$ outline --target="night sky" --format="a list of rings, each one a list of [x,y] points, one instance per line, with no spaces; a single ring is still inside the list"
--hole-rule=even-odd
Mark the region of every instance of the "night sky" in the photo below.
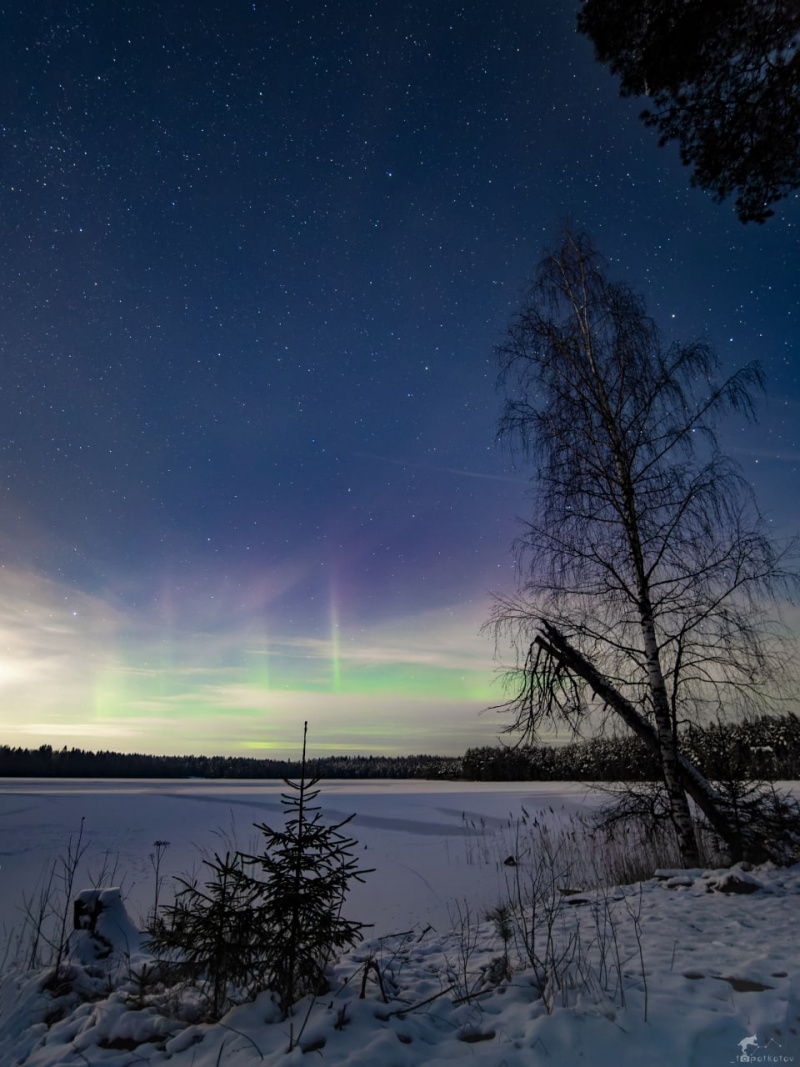
[[[528,506],[527,477],[494,442],[500,404],[493,354],[541,252],[567,218],[590,232],[620,278],[642,292],[667,339],[709,339],[727,370],[759,358],[769,382],[757,430],[730,423],[724,435],[779,534],[796,530],[800,507],[800,382],[797,371],[800,306],[800,197],[784,203],[763,227],[740,225],[732,208],[689,186],[689,174],[636,118],[642,103],[618,98],[616,83],[573,29],[578,0],[452,2],[125,0],[15,3],[0,16],[0,360],[0,744],[279,756],[297,750],[306,718],[314,752],[453,753],[493,740],[502,721],[484,708],[501,700],[492,640],[479,634],[492,594],[515,583],[511,543]]]

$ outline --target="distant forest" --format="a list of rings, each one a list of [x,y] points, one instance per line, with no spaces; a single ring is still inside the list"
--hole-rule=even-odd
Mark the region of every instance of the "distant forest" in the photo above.
[[[513,748],[490,746],[468,750],[463,760],[462,777],[468,780],[491,781],[654,781],[660,777],[655,756],[636,736],[628,735],[620,737],[601,737],[562,746],[536,746]],[[679,746],[682,752],[706,778],[712,781],[732,781],[752,779],[776,780],[800,780],[800,718],[791,714],[782,717],[764,716],[739,723],[723,724],[715,723],[703,728],[689,726],[679,734]]]
[[[131,778],[271,779],[295,778],[301,773],[300,761],[221,756],[163,756],[140,754],[127,754],[105,751],[95,752],[74,748],[56,749],[47,744],[33,750],[0,746],[0,777]],[[307,761],[307,770],[315,776],[329,778],[418,778],[427,779],[460,778],[462,758],[421,755],[395,757],[371,756],[329,756]]]
[[[308,761],[308,772],[322,778],[357,779],[379,778],[486,781],[645,781],[659,778],[655,756],[634,736],[596,738],[571,744],[518,747],[489,746],[469,749],[463,757],[420,755],[394,757],[378,756],[329,756]],[[300,775],[300,761],[217,756],[159,756],[61,748],[43,745],[33,750],[0,746],[0,777],[257,779],[278,780]],[[707,778],[717,781],[757,778],[776,780],[800,780],[800,719],[794,714],[781,717],[765,716],[741,723],[688,728],[680,734],[681,750]]]

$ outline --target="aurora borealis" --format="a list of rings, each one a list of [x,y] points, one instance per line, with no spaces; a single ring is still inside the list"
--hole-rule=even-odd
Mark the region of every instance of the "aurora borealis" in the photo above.
[[[487,733],[495,724],[464,721],[464,709],[477,711],[498,698],[486,665],[485,640],[474,634],[471,646],[463,647],[465,626],[452,612],[429,613],[376,626],[368,636],[344,636],[336,623],[328,637],[273,638],[241,615],[229,626],[175,624],[168,628],[87,595],[63,592],[65,588],[29,575],[16,575],[17,590],[4,583],[16,616],[7,611],[3,629],[6,647],[17,651],[17,661],[4,663],[1,679],[6,700],[24,702],[28,715],[3,719],[6,734],[30,746],[65,736],[72,745],[139,751],[154,737],[162,751],[262,751],[266,754],[291,752],[293,732],[312,708],[320,747],[327,751],[386,753],[429,743],[456,751],[471,734]],[[472,617],[473,632],[484,620]],[[431,708],[438,708],[440,720],[432,719]]]
[[[32,4],[2,13],[0,357],[0,720],[2,743],[181,753],[291,754],[308,718],[315,752],[452,753],[494,739],[499,723],[485,708],[501,699],[491,637],[481,633],[492,593],[515,582],[512,544],[530,473],[494,445],[499,399],[492,355],[542,248],[566,217],[587,228],[623,279],[642,292],[666,336],[711,340],[727,369],[757,358],[765,367],[769,391],[758,429],[732,423],[723,435],[779,533],[796,531],[800,498],[800,386],[796,367],[800,302],[799,200],[787,201],[764,227],[741,227],[732,209],[691,188],[673,150],[662,150],[574,29],[576,2],[519,3],[247,2],[78,0],[70,6]]]

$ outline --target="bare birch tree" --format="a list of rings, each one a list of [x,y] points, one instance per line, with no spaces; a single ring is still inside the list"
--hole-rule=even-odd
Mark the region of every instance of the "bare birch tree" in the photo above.
[[[498,598],[492,622],[500,635],[511,636],[520,654],[507,705],[516,715],[509,729],[531,739],[546,717],[555,715],[577,727],[590,706],[599,705],[618,716],[658,753],[683,862],[695,866],[698,855],[687,790],[735,853],[758,852],[758,841],[746,841],[728,824],[724,800],[679,754],[678,735],[680,724],[711,714],[764,705],[768,683],[779,675],[779,633],[765,609],[793,583],[785,552],[771,541],[746,480],[718,448],[714,427],[727,412],[751,418],[753,391],[761,387],[761,372],[754,363],[716,384],[717,359],[705,343],[665,346],[640,297],[627,286],[608,280],[605,263],[586,234],[566,232],[560,249],[547,253],[498,353],[507,398],[499,433],[537,464],[532,515],[519,542],[523,579],[518,595]]]

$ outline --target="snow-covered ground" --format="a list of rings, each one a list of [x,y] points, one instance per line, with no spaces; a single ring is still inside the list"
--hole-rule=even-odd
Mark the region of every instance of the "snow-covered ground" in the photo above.
[[[142,1063],[185,1067],[310,1062],[308,1055],[342,1067],[411,1067],[465,1062],[487,1067],[528,1067],[532,1064],[700,1065],[800,1062],[800,868],[680,872],[628,886],[569,895],[549,892],[546,877],[541,884],[536,968],[518,938],[509,945],[509,968],[503,967],[503,942],[484,915],[520,883],[529,887],[545,868],[526,848],[534,818],[549,825],[554,842],[559,824],[599,799],[581,786],[397,782],[325,783],[319,802],[331,820],[357,812],[348,829],[358,841],[361,866],[377,868],[349,897],[347,915],[374,925],[367,940],[333,966],[329,993],[297,1005],[292,1018],[282,1021],[269,993],[230,1011],[218,1025],[179,1021],[164,999],[141,1005],[132,976],[145,960],[137,954],[136,930],[154,898],[153,842],[166,841],[161,873],[179,873],[199,864],[198,846],[224,851],[226,837],[245,849],[258,842],[252,823],[279,821],[281,786],[267,783],[54,782],[0,781],[0,920],[10,936],[5,978],[0,985],[0,1065],[102,1064],[119,1067]],[[122,885],[128,920],[115,894],[108,894],[103,933],[118,949],[104,960],[95,960],[90,939],[75,945],[73,979],[85,996],[42,992],[42,975],[10,972],[22,896],[34,900],[44,872],[78,834],[82,816],[88,848],[75,884],[81,889],[97,881]],[[568,886],[564,851],[550,866],[558,890]],[[520,839],[517,820],[528,812]],[[502,862],[516,852],[516,867]]]

